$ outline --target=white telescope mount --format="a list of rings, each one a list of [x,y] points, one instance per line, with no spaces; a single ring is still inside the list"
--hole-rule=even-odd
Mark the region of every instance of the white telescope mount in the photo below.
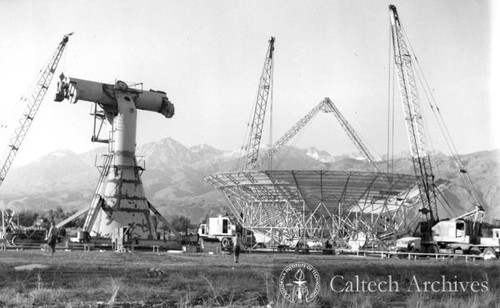
[[[100,177],[92,200],[88,209],[80,211],[80,215],[87,212],[83,230],[93,237],[109,237],[126,236],[130,239],[156,239],[157,220],[153,216],[160,220],[169,227],[171,226],[152,205],[146,198],[141,178],[141,174],[144,169],[138,162],[135,153],[136,144],[137,114],[138,110],[154,111],[162,114],[167,118],[171,118],[174,114],[174,106],[168,99],[165,92],[152,90],[146,91],[128,86],[124,81],[117,81],[114,85],[72,78],[66,78],[62,74],[56,95],[56,101],[67,99],[73,104],[81,100],[94,102],[94,130],[91,140],[95,142],[109,143],[108,154],[104,155],[104,161],[100,167]],[[103,124],[106,119],[112,125],[109,139],[100,138]]]

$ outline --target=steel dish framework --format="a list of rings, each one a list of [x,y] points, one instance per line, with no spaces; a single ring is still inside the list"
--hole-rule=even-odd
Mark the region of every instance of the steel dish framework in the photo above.
[[[377,245],[385,246],[398,234],[405,233],[415,226],[418,216],[414,204],[418,198],[417,177],[411,175],[368,172],[314,170],[266,170],[264,171],[239,171],[220,173],[209,175],[204,179],[214,186],[226,202],[232,213],[243,227],[252,231],[259,235],[272,245],[292,245],[301,239],[308,241],[332,241],[338,245],[345,245],[356,240]]]

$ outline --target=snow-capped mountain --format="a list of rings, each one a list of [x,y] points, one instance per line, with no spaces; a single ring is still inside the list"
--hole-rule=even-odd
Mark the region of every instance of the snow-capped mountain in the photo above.
[[[203,178],[212,173],[237,170],[241,151],[222,151],[208,145],[201,145],[187,147],[170,137],[156,142],[151,142],[138,147],[136,153],[144,159],[146,171],[141,175],[148,199],[166,215],[179,214],[188,216],[195,222],[207,215],[213,215],[227,211],[221,197]],[[99,175],[95,166],[96,156],[106,153],[107,148],[103,147],[92,151],[78,155],[68,150],[60,150],[47,155],[25,166],[11,169],[0,191],[0,207],[23,209],[46,209],[60,207],[69,210],[89,206]],[[327,152],[313,148],[301,149],[286,145],[272,161],[272,169],[317,169],[367,171],[374,171],[372,167],[365,161],[347,157],[343,159],[334,158]],[[461,157],[466,163],[481,198],[489,209],[492,217],[500,218],[500,208],[495,207],[500,200],[500,150],[469,154]],[[450,180],[455,184],[450,190],[448,195],[458,209],[465,209],[469,201],[464,189],[458,179],[457,171],[451,159],[443,155],[435,155],[434,160],[438,176]],[[394,172],[411,174],[413,170],[410,158],[402,158],[394,161]],[[379,168],[386,171],[386,162],[380,162]],[[270,162],[266,162],[261,168],[267,169]]]

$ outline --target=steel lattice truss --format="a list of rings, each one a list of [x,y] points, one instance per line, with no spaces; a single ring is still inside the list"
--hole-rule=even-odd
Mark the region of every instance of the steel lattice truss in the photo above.
[[[41,105],[48,90],[63,53],[66,45],[72,33],[71,33],[64,36],[62,40],[51,57],[48,63],[40,73],[33,88],[27,96],[22,100],[26,103],[24,112],[14,133],[9,142],[9,148],[6,153],[5,157],[0,160],[1,165],[0,172],[0,186],[1,186],[6,176],[29,129]]]
[[[417,219],[413,204],[418,197],[417,178],[411,175],[363,172],[311,170],[301,171],[283,170],[269,171],[241,171],[213,174],[204,179],[209,182],[217,189],[226,202],[233,214],[244,227],[262,235],[273,244],[290,244],[302,237],[311,240],[333,240],[340,244],[345,243],[361,235],[371,242],[384,243],[397,234],[407,232],[412,226],[412,222]]]
[[[431,221],[436,221],[440,219],[437,216],[437,192],[433,182],[434,178],[425,132],[422,114],[418,96],[417,85],[414,72],[412,59],[413,55],[409,50],[406,42],[406,38],[399,19],[395,6],[390,5],[392,38],[394,57],[394,62],[398,78],[401,97],[407,130],[414,169],[415,173],[421,176],[423,180],[419,183],[422,206],[428,213]]]
[[[269,95],[272,90],[273,62],[273,55],[275,38],[271,37],[265,59],[264,66],[259,82],[258,90],[252,122],[250,124],[250,129],[248,142],[246,146],[246,158],[244,163],[243,170],[247,170],[254,169],[257,162],[260,146],[265,115],[269,97]]]

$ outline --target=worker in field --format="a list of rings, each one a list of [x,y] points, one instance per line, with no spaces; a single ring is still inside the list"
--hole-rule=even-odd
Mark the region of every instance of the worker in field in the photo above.
[[[233,247],[234,259],[234,263],[238,263],[241,249],[241,238],[239,233],[236,233],[236,235],[233,239]]]
[[[46,238],[48,246],[51,248],[51,254],[53,255],[55,252],[55,247],[57,242],[58,236],[58,230],[53,221],[51,224],[48,232]]]

